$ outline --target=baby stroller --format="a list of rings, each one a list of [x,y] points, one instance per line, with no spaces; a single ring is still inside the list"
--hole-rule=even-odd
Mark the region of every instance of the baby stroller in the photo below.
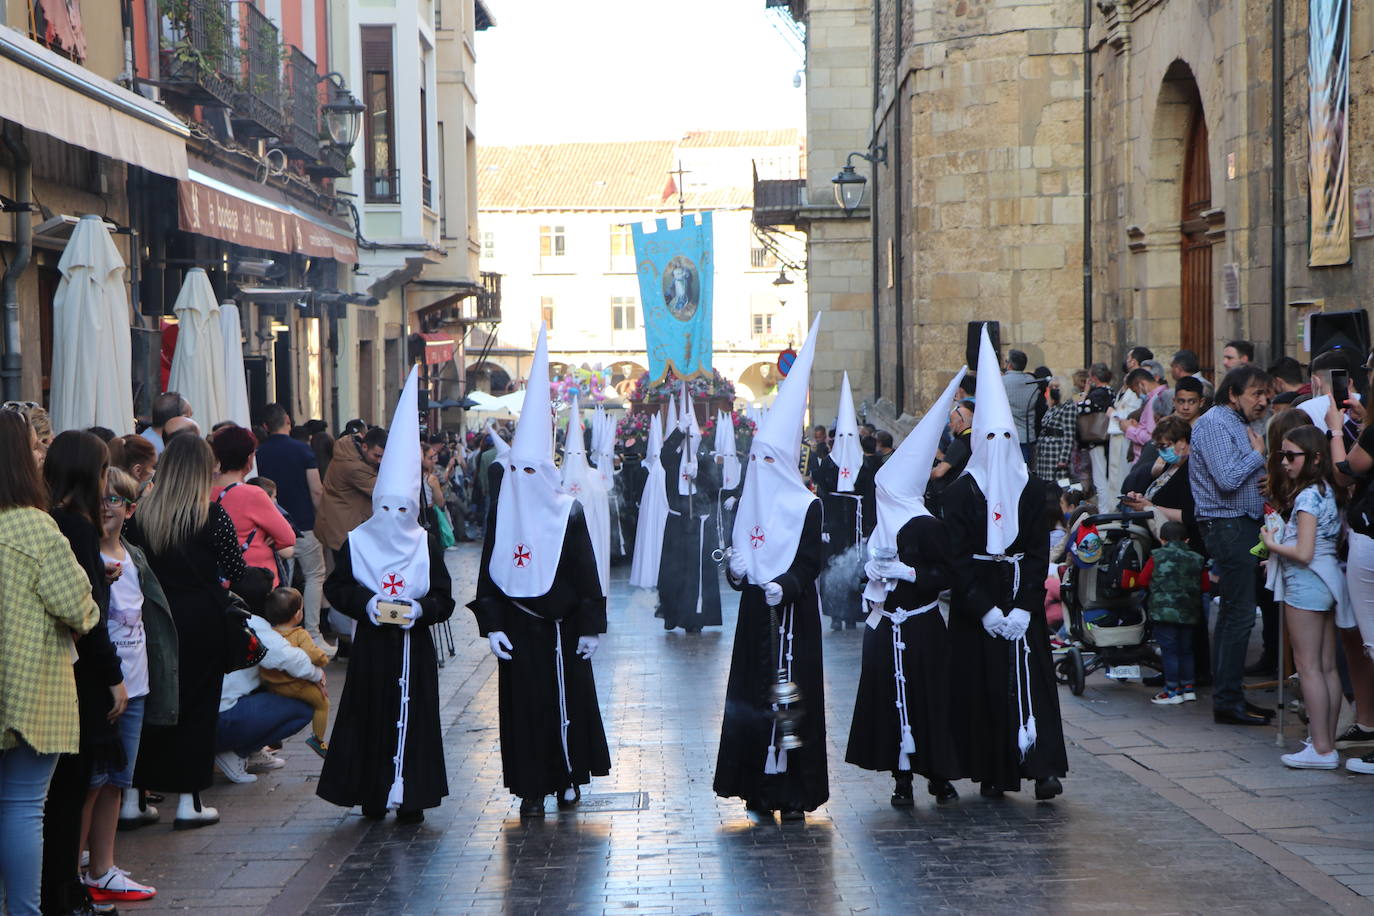
[[[1148,643],[1149,627],[1145,605],[1147,589],[1134,583],[1135,575],[1145,568],[1154,541],[1148,525],[1152,513],[1127,511],[1086,516],[1076,531],[1076,539],[1070,550],[1073,560],[1065,565],[1061,578],[1061,594],[1072,645],[1059,657],[1055,668],[1061,683],[1067,683],[1076,697],[1084,692],[1086,676],[1106,667],[1143,664],[1155,670],[1163,670],[1156,652]]]

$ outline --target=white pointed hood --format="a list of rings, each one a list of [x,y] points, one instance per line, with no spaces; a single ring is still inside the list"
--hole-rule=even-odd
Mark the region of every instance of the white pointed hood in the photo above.
[[[834,465],[838,468],[836,492],[853,492],[863,461],[863,454],[859,441],[858,428],[847,371],[843,374],[834,436],[829,456]]]
[[[875,497],[877,521],[869,541],[870,554],[879,549],[895,551],[897,535],[903,526],[914,517],[930,515],[924,497],[942,433],[947,423],[956,391],[967,373],[967,367],[961,367],[938,398],[931,403],[921,420],[875,475]]]
[[[666,472],[660,460],[664,435],[662,419],[657,412],[650,415],[650,427],[646,449],[645,464],[647,475],[640,502],[630,577],[630,585],[642,588],[656,588],[660,564],[665,525],[668,514],[668,506],[665,483]]]
[[[578,398],[574,396],[567,427],[561,472],[563,490],[582,505],[594,551],[603,595],[608,593],[609,579],[609,510],[608,495],[600,474],[590,466],[585,448],[585,438]]]
[[[348,535],[353,573],[358,583],[384,598],[420,598],[427,594],[431,582],[427,533],[420,523],[421,457],[418,405],[418,365],[411,370],[396,407],[387,436],[387,445],[378,472],[372,496],[373,514]]]
[[[664,423],[664,436],[665,440],[669,436],[676,430],[680,428],[680,419],[677,404],[677,398],[671,395],[668,399],[667,413]]]
[[[762,586],[785,572],[793,563],[809,507],[817,499],[804,484],[799,471],[801,437],[811,371],[821,316],[817,315],[804,344],[753,441],[733,532],[733,546],[744,553],[750,583]]]
[[[510,451],[511,447],[498,433],[492,421],[488,420],[486,426],[486,431],[489,439],[496,451],[496,460],[504,460]]]
[[[727,411],[719,411],[717,416],[714,441],[714,455],[722,460],[721,469],[722,480],[721,485],[722,490],[732,490],[739,486],[741,465],[737,455],[737,442],[733,414]]]
[[[682,397],[682,425],[685,435],[682,445],[682,457],[679,470],[678,483],[679,495],[689,496],[695,492],[695,482],[698,470],[698,454],[702,440],[702,436],[695,409],[687,392],[686,384],[684,381]]]
[[[982,329],[977,374],[979,385],[971,436],[972,455],[964,472],[974,478],[987,503],[987,528],[985,550],[990,555],[1002,555],[1017,538],[1019,531],[1019,500],[1029,478],[1005,389],[1002,383],[999,363],[984,325]]]
[[[503,460],[503,473],[498,500],[496,528],[488,570],[494,582],[509,598],[539,597],[549,592],[559,563],[567,522],[574,500],[562,490],[559,472],[552,459],[551,405],[546,330],[542,324],[529,374],[522,408],[511,449]]]

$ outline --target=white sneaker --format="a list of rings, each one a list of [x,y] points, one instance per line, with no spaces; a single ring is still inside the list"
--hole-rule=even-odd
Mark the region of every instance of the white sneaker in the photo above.
[[[311,632],[310,635],[315,644],[332,660],[337,655],[338,649],[338,644],[329,642],[320,632]]]
[[[1374,754],[1369,754],[1362,758],[1352,757],[1346,759],[1345,766],[1346,770],[1353,773],[1364,774],[1374,774]]]
[[[84,871],[89,866],[90,860],[90,854],[89,850],[83,850],[80,856],[79,863],[80,869]]]
[[[257,782],[257,776],[248,772],[246,766],[245,759],[232,750],[215,754],[215,762],[220,771],[232,782],[240,784]]]
[[[1318,753],[1309,742],[1304,742],[1304,747],[1298,752],[1282,755],[1281,762],[1290,768],[1336,770],[1340,765],[1339,753],[1334,750],[1326,754]]]
[[[245,759],[245,765],[248,770],[252,771],[273,770],[283,768],[286,764],[285,759],[277,756],[267,749],[263,748],[255,752]]]
[[[157,893],[156,888],[138,882],[131,878],[128,871],[113,866],[105,875],[96,877],[86,873],[82,875],[82,881],[86,886],[92,898],[97,902],[124,901],[134,901],[151,899]]]

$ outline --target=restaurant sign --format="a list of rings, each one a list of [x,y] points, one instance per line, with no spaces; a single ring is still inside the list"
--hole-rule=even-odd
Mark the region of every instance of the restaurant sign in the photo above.
[[[332,259],[345,263],[357,263],[356,241],[342,232],[333,230],[303,216],[263,201],[255,201],[194,179],[178,182],[179,226],[185,231],[218,239],[246,247]]]

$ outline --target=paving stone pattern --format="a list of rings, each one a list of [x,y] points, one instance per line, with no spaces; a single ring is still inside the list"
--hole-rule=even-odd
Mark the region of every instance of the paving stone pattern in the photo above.
[[[1374,894],[1374,780],[1329,773],[1291,773],[1278,766],[1272,731],[1216,728],[1198,707],[1157,709],[1141,687],[1094,680],[1081,700],[1062,693],[1071,747],[1065,797],[1037,805],[1028,792],[991,802],[963,781],[958,805],[939,808],[920,792],[914,810],[889,807],[890,779],[842,763],[858,670],[861,631],[825,632],[831,800],[802,825],[758,821],[710,791],[737,599],[725,588],[726,627],[694,636],[663,632],[648,594],[629,589],[621,569],[613,570],[610,629],[594,662],[614,771],[591,785],[586,810],[522,824],[501,782],[494,664],[464,608],[455,615],[458,654],[440,671],[451,796],[419,826],[372,823],[313,797],[318,762],[298,738],[287,744],[290,765],[246,786],[218,784],[206,797],[222,811],[220,826],[179,834],[162,825],[121,836],[120,864],[161,889],[154,902],[123,907],[130,912],[381,914],[401,913],[826,914],[1057,912],[1254,913],[1374,912],[1359,894]],[[478,551],[469,545],[448,554],[460,603],[471,591]],[[334,663],[330,683],[341,685],[347,664]]]

